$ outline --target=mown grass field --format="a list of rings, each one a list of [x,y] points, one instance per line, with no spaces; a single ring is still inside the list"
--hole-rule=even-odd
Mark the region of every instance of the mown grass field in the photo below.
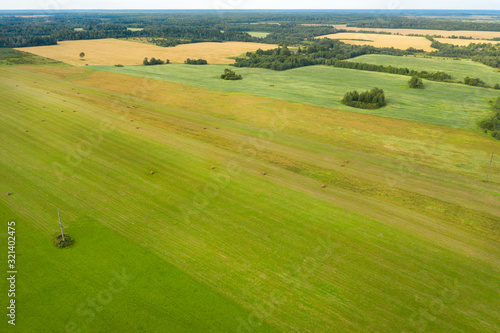
[[[110,66],[94,67],[100,70],[174,82],[205,88],[253,94],[296,102],[329,107],[355,112],[416,121],[465,129],[475,129],[478,122],[491,113],[488,101],[498,96],[499,91],[456,84],[434,82],[424,80],[426,89],[420,90],[407,88],[410,77],[390,74],[319,66],[304,67],[280,72],[263,69],[249,68],[235,68],[235,72],[243,76],[243,80],[230,82],[219,79],[226,66],[196,66],[175,64],[162,66],[128,66],[121,68]],[[366,110],[344,106],[340,101],[346,92],[356,90],[360,92],[373,88],[375,86],[385,90],[388,106],[375,110]]]
[[[364,55],[355,58],[349,59],[349,61],[373,64],[387,66],[399,67],[412,69],[420,71],[436,72],[441,71],[445,72],[451,75],[454,80],[462,80],[467,76],[475,78],[480,78],[491,85],[498,83],[500,84],[500,73],[499,71],[485,65],[475,62],[467,60],[459,60],[413,57],[400,57],[384,55]]]
[[[470,131],[345,111],[241,93],[220,91],[72,66],[29,66],[0,68],[1,117],[0,129],[1,169],[0,191],[13,193],[0,196],[0,217],[18,222],[18,330],[24,332],[65,331],[69,322],[86,332],[113,330],[199,332],[298,331],[302,332],[431,331],[495,332],[499,330],[500,234],[500,165],[495,161],[488,184],[482,181],[491,151],[499,154],[498,142]],[[104,294],[115,271],[123,271],[135,277],[93,316],[77,313],[81,303]],[[57,232],[57,208],[61,209],[67,230],[77,241],[76,247],[62,251],[52,246],[50,237]],[[322,70],[331,75],[330,68],[315,67]]]
[[[254,37],[263,38],[270,34],[269,32],[250,31],[247,31],[248,34]]]
[[[126,65],[141,64],[145,57],[149,58],[153,57],[164,60],[168,59],[174,63],[183,63],[187,58],[196,59],[201,58],[207,60],[211,64],[227,64],[234,63],[234,59],[228,58],[237,56],[248,51],[254,51],[259,48],[264,49],[269,49],[276,48],[277,45],[257,43],[237,42],[218,43],[208,42],[189,44],[184,44],[166,48],[144,43],[139,43],[125,40],[111,39],[95,39],[92,40],[61,41],[56,45],[18,48],[19,50],[74,65],[112,65],[121,64]],[[85,53],[84,60],[79,57],[80,51]]]
[[[326,38],[340,40],[345,43],[355,45],[370,45],[376,47],[393,47],[397,49],[405,50],[411,47],[424,50],[425,51],[431,51],[435,50],[431,46],[431,41],[430,41],[424,37],[418,36],[409,36],[397,35],[381,34],[357,32],[353,33],[346,32],[348,33],[338,33],[314,37],[319,39]]]

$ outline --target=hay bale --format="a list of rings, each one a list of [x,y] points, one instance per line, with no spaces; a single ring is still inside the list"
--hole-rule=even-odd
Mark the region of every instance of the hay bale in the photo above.
[[[211,166],[211,169],[215,169],[215,166]]]
[[[45,108],[45,106],[42,106],[42,108]]]
[[[17,103],[20,103],[20,101],[17,101]]]
[[[321,187],[324,188],[327,186],[323,184],[322,183]]]
[[[64,112],[62,109],[60,112]]]
[[[347,164],[351,161],[348,160],[346,160],[345,163]]]
[[[262,175],[266,175],[267,173],[266,172],[262,172]]]
[[[344,164],[341,164],[341,167],[344,167]]]
[[[7,192],[6,195],[9,196],[12,194],[9,192]]]
[[[155,172],[154,171],[150,171],[150,175],[153,175]]]
[[[43,122],[46,120],[41,120]]]
[[[136,127],[136,129],[139,129],[139,127]]]
[[[28,130],[25,130],[25,132],[28,132]]]

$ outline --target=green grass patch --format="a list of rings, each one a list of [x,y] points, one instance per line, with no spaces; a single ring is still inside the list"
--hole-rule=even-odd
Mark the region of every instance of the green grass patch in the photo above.
[[[304,67],[280,72],[263,69],[249,68],[237,68],[238,72],[246,79],[236,82],[226,82],[219,79],[221,73],[227,65],[191,66],[174,64],[167,66],[160,66],[154,69],[141,66],[127,66],[123,69],[112,66],[93,66],[95,69],[186,84],[199,87],[226,91],[241,92],[302,103],[331,107],[338,109],[402,119],[471,130],[477,129],[477,123],[490,113],[488,100],[495,95],[495,90],[466,86],[458,84],[443,83],[424,80],[426,90],[415,90],[403,88],[408,85],[408,77],[390,74],[319,66]],[[346,91],[371,89],[374,85],[385,91],[387,106],[377,110],[364,110],[345,106],[340,102]]]
[[[14,49],[8,48],[0,48],[0,65],[30,65],[53,64],[57,64],[61,62],[46,58],[29,53],[20,51]]]
[[[442,71],[451,75],[453,80],[463,81],[464,77],[478,77],[492,86],[500,82],[500,72],[492,68],[482,64],[468,60],[458,60],[442,59],[415,57],[411,56],[403,57],[384,55],[364,55],[349,60],[349,61],[373,64],[386,66],[401,67],[420,71],[435,72]]]

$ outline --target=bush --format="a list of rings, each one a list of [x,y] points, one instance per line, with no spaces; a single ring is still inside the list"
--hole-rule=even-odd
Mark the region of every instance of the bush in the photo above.
[[[120,64],[115,64],[115,67],[124,67],[124,65]]]
[[[223,74],[221,74],[221,79],[228,80],[241,80],[242,78],[242,76],[240,75],[238,75],[233,71],[229,69],[225,69]]]
[[[342,98],[342,103],[346,105],[358,108],[371,109],[376,109],[382,107],[386,105],[385,100],[385,95],[383,90],[375,87],[369,91],[364,92],[360,94],[356,91],[349,92],[345,94],[343,100]]]
[[[495,84],[494,89],[500,90],[500,84],[496,83],[498,84]]]
[[[423,81],[419,78],[417,76],[413,76],[409,81],[409,87],[411,88],[422,89],[424,88]]]
[[[63,240],[63,238],[61,234],[58,234],[58,235],[54,237],[54,244],[59,248],[65,248],[70,247],[74,244],[74,240],[70,235],[66,234],[64,236],[65,240]]]

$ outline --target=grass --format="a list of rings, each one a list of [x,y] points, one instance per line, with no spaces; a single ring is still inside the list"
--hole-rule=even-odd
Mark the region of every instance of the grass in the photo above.
[[[475,62],[467,60],[455,60],[414,57],[402,57],[383,55],[363,55],[349,60],[349,61],[396,67],[400,67],[422,71],[424,70],[430,72],[443,71],[451,75],[453,79],[462,81],[467,76],[475,78],[479,77],[480,78],[491,85],[498,83],[500,84],[500,73],[499,71],[485,65]]]
[[[268,32],[265,32],[251,31],[246,31],[246,33],[247,33],[253,37],[262,38],[264,38],[271,33]]]
[[[280,72],[262,69],[246,68],[237,68],[237,72],[243,76],[243,80],[236,82],[227,82],[219,79],[226,66],[208,66],[196,67],[184,65],[152,66],[127,66],[123,68],[117,68],[113,66],[100,66],[95,68],[100,70],[174,82],[218,90],[247,93],[291,101],[335,108],[345,110],[400,119],[413,120],[433,124],[473,130],[477,128],[477,123],[491,113],[487,100],[496,96],[496,90],[490,89],[478,88],[455,84],[424,81],[426,89],[422,90],[408,89],[409,77],[389,74],[319,66],[306,67]],[[369,90],[375,86],[384,89],[388,106],[375,110],[363,110],[346,106],[340,102],[346,92],[354,90],[363,91]]]
[[[182,63],[188,58],[196,59],[200,58],[205,59],[212,64],[227,64],[234,63],[234,59],[228,59],[228,57],[237,56],[248,51],[256,51],[258,48],[267,49],[277,48],[277,45],[257,43],[235,42],[220,43],[210,42],[178,45],[174,47],[162,47],[145,43],[139,43],[131,41],[114,39],[96,39],[92,40],[62,41],[58,45],[31,47],[20,48],[19,50],[29,52],[41,56],[53,59],[73,65],[83,65],[79,57],[80,52],[85,52],[85,63],[91,65],[113,65],[118,63],[126,65],[137,64],[142,64],[144,57],[153,57],[164,60],[169,59],[174,63]]]
[[[359,45],[371,45],[375,47],[393,47],[399,49],[405,50],[411,47],[418,49],[422,49],[425,51],[431,51],[435,50],[431,46],[431,41],[430,41],[424,37],[393,35],[369,33],[340,33],[318,36],[314,38],[327,38],[340,40],[348,44]]]
[[[42,57],[32,54],[24,52],[9,48],[0,48],[0,66],[5,65],[21,65],[19,64],[28,65],[55,64],[59,62],[54,60]]]
[[[500,213],[499,165],[493,164],[490,184],[478,180],[487,166],[489,151],[498,152],[498,142],[468,131],[344,111],[240,93],[225,92],[69,66],[29,66],[0,68],[0,140],[2,149],[0,191],[13,193],[0,196],[0,219],[18,221],[19,304],[18,331],[37,332],[41,327],[60,332],[73,322],[85,332],[110,330],[131,331],[220,332],[237,331],[243,321],[255,331],[423,331],[499,331],[500,317],[497,311],[500,259],[498,220]],[[91,319],[77,312],[78,306],[108,288],[114,272],[124,270],[135,278]],[[60,207],[67,231],[77,240],[73,249],[59,250],[51,242],[50,236],[58,232],[56,210]]]

